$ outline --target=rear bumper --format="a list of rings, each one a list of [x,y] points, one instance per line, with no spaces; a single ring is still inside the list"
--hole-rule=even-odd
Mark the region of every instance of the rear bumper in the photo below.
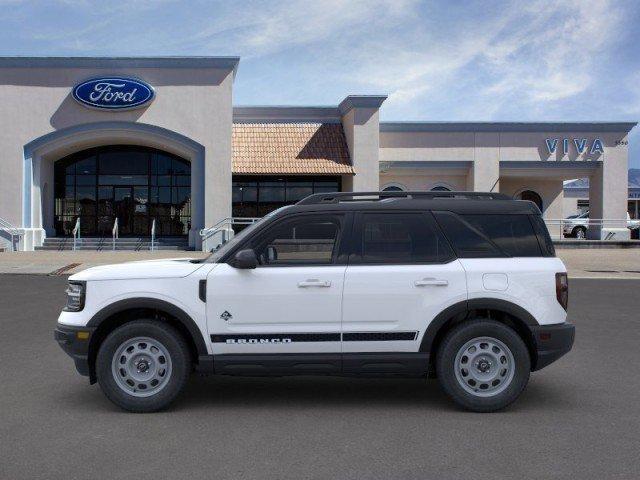
[[[539,370],[549,365],[570,351],[573,345],[575,336],[575,325],[568,323],[546,325],[531,327],[532,333],[536,347],[537,353],[537,359],[534,366],[533,371]]]
[[[82,376],[89,376],[90,374],[88,355],[90,340],[95,328],[79,327],[69,326],[58,324],[54,331],[54,338],[60,346],[74,361],[76,369]]]

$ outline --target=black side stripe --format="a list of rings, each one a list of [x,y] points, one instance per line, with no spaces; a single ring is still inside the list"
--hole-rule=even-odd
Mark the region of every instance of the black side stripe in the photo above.
[[[211,334],[211,342],[216,343],[280,343],[303,342],[334,342],[341,341],[341,334],[338,332],[331,332],[327,333],[288,333],[266,334]],[[346,332],[342,334],[342,341],[348,342],[365,341],[414,341],[417,337],[419,332],[415,331],[401,331],[397,332]]]
[[[343,333],[342,340],[346,342],[357,341],[407,341],[416,340],[418,332],[414,331],[401,331],[399,332],[347,332]]]
[[[214,343],[225,343],[229,341],[233,343],[237,342],[248,343],[259,343],[262,341],[272,341],[273,343],[284,342],[331,342],[340,341],[340,333],[280,333],[276,334],[243,334],[239,335],[233,334],[211,334],[211,341]]]

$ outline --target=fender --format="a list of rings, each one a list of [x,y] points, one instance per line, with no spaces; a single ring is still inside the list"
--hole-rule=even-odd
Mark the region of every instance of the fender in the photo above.
[[[191,336],[196,347],[198,355],[208,355],[207,349],[201,332],[194,320],[185,312],[181,309],[170,303],[163,300],[151,298],[140,297],[138,298],[130,298],[118,301],[104,308],[96,313],[87,324],[87,327],[97,327],[106,319],[113,315],[127,310],[139,308],[145,308],[159,310],[163,311],[173,316],[187,329]]]
[[[456,317],[464,318],[472,310],[486,309],[503,311],[514,317],[529,326],[537,326],[539,325],[531,313],[518,305],[504,300],[492,298],[475,298],[470,300],[462,301],[448,307],[435,317],[432,322],[428,326],[422,339],[419,351],[422,352],[430,353],[435,338],[442,326],[450,319]]]

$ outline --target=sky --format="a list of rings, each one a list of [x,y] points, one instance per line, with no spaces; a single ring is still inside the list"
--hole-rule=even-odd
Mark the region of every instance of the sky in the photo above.
[[[171,1],[167,0],[89,1],[80,0],[38,1],[0,0],[0,55],[53,56],[115,56],[230,55],[242,57],[234,88],[234,105],[335,105],[349,94],[388,94],[381,111],[381,120],[472,121],[640,121],[640,2],[636,0],[588,0],[503,2],[499,1],[325,0]],[[640,125],[630,135],[630,167],[640,168]]]

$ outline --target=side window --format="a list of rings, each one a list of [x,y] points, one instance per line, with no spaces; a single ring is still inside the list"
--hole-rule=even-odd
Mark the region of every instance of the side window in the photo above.
[[[483,233],[471,225],[461,217],[451,212],[445,211],[433,212],[438,223],[451,243],[458,257],[463,258],[473,258],[506,257]]]
[[[497,214],[470,214],[462,216],[466,221],[489,238],[499,247],[508,254],[515,257],[537,257],[541,256],[541,252],[539,244],[531,223],[527,215]]]
[[[260,265],[306,265],[329,264],[333,263],[337,248],[341,226],[341,216],[319,216],[313,215],[311,216],[301,216],[288,220],[284,220],[268,231],[254,243],[255,249]]]
[[[543,253],[543,256],[551,257],[555,257],[555,249],[547,228],[543,219],[541,215],[530,215],[529,218],[530,219],[535,231],[538,238],[538,242]]]
[[[450,247],[428,214],[418,213],[362,213],[359,217],[355,235],[357,244],[356,252],[350,261],[351,264],[374,264],[397,263],[406,264],[419,263],[443,263],[453,258],[453,253]]]

